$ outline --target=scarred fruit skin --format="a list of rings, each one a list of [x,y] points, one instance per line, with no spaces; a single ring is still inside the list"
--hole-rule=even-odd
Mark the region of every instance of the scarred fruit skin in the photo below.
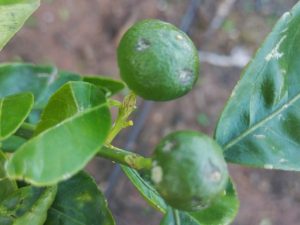
[[[222,150],[216,142],[207,136],[198,132],[192,131],[178,131],[168,135],[162,139],[154,151],[153,160],[153,166],[151,172],[151,178],[157,190],[169,205],[175,208],[186,211],[194,211],[199,210],[208,206],[219,196],[224,192],[228,179],[228,170],[222,152]]]
[[[144,99],[158,101],[165,101],[175,99],[184,95],[190,91],[194,85],[197,79],[199,71],[199,62],[198,53],[193,43],[186,34],[171,24],[159,20],[151,19],[138,22],[129,29],[122,38],[117,50],[118,63],[120,71],[121,77],[129,87],[133,91]]]

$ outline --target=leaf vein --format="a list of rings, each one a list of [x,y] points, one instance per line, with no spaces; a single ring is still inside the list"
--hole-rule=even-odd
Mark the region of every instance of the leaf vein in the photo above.
[[[262,126],[281,113],[289,108],[289,107],[300,99],[300,93],[299,93],[289,101],[281,106],[281,107],[269,115],[253,126],[243,132],[238,136],[226,144],[225,143],[224,150],[224,151],[228,150],[231,147],[236,144],[240,141],[258,128]]]
[[[76,220],[62,212],[60,210],[53,207],[50,208],[51,211],[55,211],[55,213],[59,214],[59,215],[68,219],[68,220],[72,221],[77,224],[80,225],[85,225],[85,224],[81,222]]]

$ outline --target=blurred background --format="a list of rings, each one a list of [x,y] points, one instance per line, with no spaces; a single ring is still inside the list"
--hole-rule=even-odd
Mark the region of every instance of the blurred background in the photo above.
[[[208,134],[212,135],[218,117],[231,91],[238,80],[242,70],[271,29],[278,18],[295,4],[298,0],[142,0],[93,0],[85,1],[63,0],[44,0],[40,8],[27,22],[25,26],[0,53],[0,61],[20,61],[55,65],[62,69],[74,71],[83,74],[99,74],[119,78],[116,60],[116,48],[123,33],[136,21],[145,18],[157,18],[173,23],[188,33],[199,50],[200,58],[202,62],[200,78],[195,88],[186,96],[175,101],[160,103],[145,102],[139,99],[138,109],[132,117],[136,126],[123,131],[116,140],[115,145],[133,150],[148,157],[161,137],[173,130],[186,129],[200,130]],[[230,164],[230,172],[236,184],[241,204],[239,212],[233,225],[300,225],[300,173],[253,169]],[[106,194],[110,206],[118,225],[158,225],[162,215],[149,207],[128,180],[111,162],[95,158],[86,168],[95,178],[100,187]],[[116,97],[121,99],[121,95]]]

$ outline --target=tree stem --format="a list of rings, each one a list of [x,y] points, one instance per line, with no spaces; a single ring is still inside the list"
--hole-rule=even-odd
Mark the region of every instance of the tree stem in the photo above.
[[[97,154],[97,156],[112,160],[113,161],[132,168],[135,169],[139,170],[144,169],[151,169],[152,163],[152,159],[150,158],[146,158],[137,154],[120,149],[115,147],[110,146],[112,147],[103,146]]]

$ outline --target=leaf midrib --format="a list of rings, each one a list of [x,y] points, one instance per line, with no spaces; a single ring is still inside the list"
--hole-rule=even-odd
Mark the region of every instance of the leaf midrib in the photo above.
[[[134,178],[130,177],[127,173],[131,173],[131,172],[136,175],[136,178],[144,185],[148,188],[151,193],[151,195],[157,197],[157,198],[161,198],[160,196],[153,187],[146,182],[136,171],[130,168],[125,167],[127,166],[122,166],[123,170],[128,177],[131,181],[131,182],[135,184]],[[159,203],[157,203],[156,199],[148,197],[143,191],[139,184],[138,186],[135,187],[141,192],[142,197],[146,199],[146,201],[149,201],[149,204],[160,211],[161,212],[165,214],[166,212],[166,206],[164,206]],[[165,204],[164,201],[163,203]],[[130,170],[127,170],[128,169]]]
[[[103,103],[97,106],[89,108],[89,109],[83,111],[79,111],[75,114],[60,122],[55,125],[48,128],[40,133],[39,133],[33,138],[30,140],[36,139],[36,138],[44,136],[44,135],[52,130],[57,129],[57,128],[62,126],[67,123],[80,117],[86,114],[88,114],[93,111],[97,110],[108,105],[107,104],[106,102]]]
[[[268,116],[263,119],[257,123],[253,126],[246,130],[229,142],[223,147],[224,151],[228,150],[231,147],[236,144],[241,140],[247,136],[258,128],[272,119],[281,113],[285,110],[289,109],[290,106],[294,103],[300,99],[300,93],[296,95],[290,100],[286,103],[282,105],[279,109],[276,110]]]
[[[85,225],[85,224],[77,220],[76,220],[62,212],[58,209],[57,209],[52,206],[50,209],[51,210],[60,215],[66,218],[71,221],[72,221],[77,224],[80,225]]]
[[[255,125],[246,130],[232,140],[223,146],[224,152],[237,143],[249,134],[279,114],[283,111],[289,108],[290,105],[295,102],[300,98],[300,93],[299,93],[296,95],[290,100],[272,113],[271,114],[260,121]],[[300,31],[300,30],[297,30],[295,34],[293,36],[293,42],[290,46],[288,51],[288,55],[290,54],[290,50],[293,45],[294,47],[294,43],[298,34]],[[293,11],[292,9],[291,12]]]
[[[53,193],[53,187],[50,187],[45,189],[34,203],[31,208],[30,208],[21,216],[16,218],[15,222],[22,222],[23,219],[26,219],[26,216],[29,214],[33,214],[33,215],[37,212],[39,212],[39,209],[36,208],[43,207],[45,208],[45,204],[49,205],[50,203],[50,206],[53,201],[49,200],[49,198]],[[39,215],[40,217],[45,216],[46,218],[47,212],[47,211],[45,211],[42,216],[41,214]]]

